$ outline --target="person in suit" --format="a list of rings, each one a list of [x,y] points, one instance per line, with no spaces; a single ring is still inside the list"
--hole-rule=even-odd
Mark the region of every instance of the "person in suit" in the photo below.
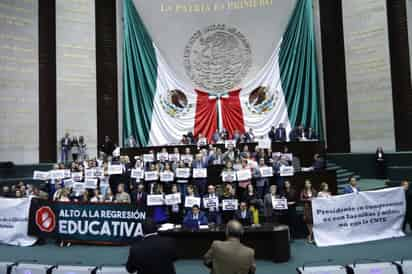
[[[312,199],[316,197],[317,197],[317,193],[315,189],[312,186],[312,184],[310,180],[306,180],[304,186],[304,187],[300,194],[300,201],[303,202],[304,206],[304,216],[303,218],[308,230],[307,241],[310,244],[314,243],[313,242],[313,225],[312,204]]]
[[[207,178],[196,178],[192,180],[197,189],[199,195],[202,197],[206,194]],[[208,163],[206,159],[205,161],[202,156],[202,154],[198,153],[200,154],[196,154],[195,159],[192,163],[192,168],[206,168],[208,167]]]
[[[277,223],[279,220],[277,212],[274,210],[272,202],[272,197],[278,198],[282,197],[278,194],[278,190],[277,185],[271,185],[270,188],[270,193],[267,193],[264,197],[263,205],[264,207],[264,211],[265,221],[269,223]]]
[[[63,163],[67,163],[69,154],[70,154],[71,147],[72,141],[70,138],[69,132],[68,134],[67,132],[63,138],[62,138],[60,142],[61,150],[61,162]]]
[[[247,203],[243,201],[243,202],[240,203],[239,210],[236,211],[234,217],[234,219],[238,220],[243,226],[251,226],[253,222],[253,218],[252,214],[248,209]]]
[[[276,130],[274,126],[272,126],[270,132],[269,130],[268,136],[272,143],[273,142],[276,140]]]
[[[252,128],[249,128],[249,132],[248,130],[244,135],[244,142],[248,143],[253,142],[254,142],[255,138],[255,135]]]
[[[357,180],[355,177],[351,177],[349,183],[349,185],[345,186],[344,190],[343,191],[344,194],[354,193],[358,193],[360,191],[358,187]]]
[[[275,141],[282,142],[286,142],[287,137],[286,133],[286,129],[284,127],[283,123],[280,123],[278,128],[275,131]]]
[[[227,241],[214,241],[210,248],[204,256],[204,264],[211,269],[212,274],[251,274],[255,273],[256,269],[254,254],[254,250],[242,244],[240,241],[244,231],[242,226],[237,220],[231,220],[226,227],[226,233]]]
[[[216,193],[216,189],[214,185],[209,185],[208,188],[208,194],[203,197],[203,202],[207,201],[207,199],[215,199],[217,198],[218,203],[215,208],[214,206],[208,207],[204,204],[205,209],[207,209],[207,217],[209,222],[212,223],[219,225],[222,223],[221,215],[219,211],[219,205],[221,200],[219,196]]]
[[[186,227],[193,228],[194,224],[199,225],[206,225],[208,224],[208,220],[204,212],[200,211],[200,209],[198,205],[193,205],[192,210],[186,214],[186,215],[183,220],[183,226]]]
[[[177,259],[177,245],[174,239],[158,235],[155,225],[149,221],[144,225],[143,230],[145,235],[144,238],[139,240],[131,246],[126,266],[126,270],[130,273],[149,274],[176,274],[174,263]]]
[[[315,132],[312,127],[310,127],[306,129],[305,134],[305,138],[308,140],[317,140],[318,138],[317,134]]]
[[[212,138],[212,142],[216,144],[217,143],[219,142],[220,138],[220,134],[217,128],[216,131],[213,133]]]
[[[405,218],[402,227],[403,231],[406,232],[406,225],[409,224],[409,227],[411,231],[412,229],[412,191],[411,191],[409,182],[406,180],[405,180],[401,182],[401,186],[402,186],[405,192],[406,207]]]
[[[290,133],[290,141],[297,142],[304,140],[305,136],[305,131],[303,125],[301,125],[293,129]]]
[[[145,191],[144,186],[143,184],[139,184],[137,187],[137,189],[133,191],[131,196],[132,204],[134,204],[136,205],[140,208],[146,208],[147,194]]]

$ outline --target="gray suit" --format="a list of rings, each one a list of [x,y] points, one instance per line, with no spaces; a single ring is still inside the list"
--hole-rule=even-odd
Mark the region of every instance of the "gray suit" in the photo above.
[[[250,248],[245,246],[241,243],[239,239],[234,238],[230,238],[226,241],[214,241],[210,248],[204,256],[204,261],[206,265],[212,268],[211,274],[242,274],[255,273],[256,267],[255,260],[254,256],[255,254],[254,250]]]

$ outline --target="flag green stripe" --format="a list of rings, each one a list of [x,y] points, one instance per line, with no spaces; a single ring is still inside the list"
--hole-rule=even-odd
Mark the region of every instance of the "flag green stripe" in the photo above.
[[[132,0],[124,0],[123,11],[124,24],[123,59],[123,142],[130,136],[133,135],[140,146],[146,146],[149,141],[154,99],[156,91],[157,71],[157,62],[156,55],[152,40],[145,27],[136,9]]]
[[[289,118],[292,127],[302,124],[307,127],[312,126],[323,139],[323,133],[320,108],[316,58],[316,49],[313,23],[312,0],[298,0],[295,8],[286,30],[280,50],[279,58],[279,62],[282,85],[288,110]]]

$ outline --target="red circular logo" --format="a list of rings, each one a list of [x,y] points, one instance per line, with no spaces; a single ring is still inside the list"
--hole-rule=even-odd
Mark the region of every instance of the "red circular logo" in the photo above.
[[[52,232],[54,229],[56,225],[56,219],[55,215],[53,211],[50,207],[40,207],[36,212],[36,219],[35,217],[36,224],[41,231],[46,232]]]

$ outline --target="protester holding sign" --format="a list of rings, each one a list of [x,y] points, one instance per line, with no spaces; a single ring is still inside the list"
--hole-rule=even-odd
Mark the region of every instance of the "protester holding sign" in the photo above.
[[[267,191],[268,185],[269,187],[269,178],[273,176],[273,169],[270,167],[266,166],[264,157],[259,159],[259,164],[254,170],[254,174],[256,185],[256,190],[258,198],[263,199],[264,195]]]
[[[220,225],[221,223],[221,216],[219,208],[220,201],[220,197],[216,194],[216,190],[214,185],[209,185],[208,188],[208,194],[203,197],[203,206],[207,212],[208,216],[208,221],[215,224]]]
[[[201,211],[198,205],[193,205],[191,211],[187,213],[185,217],[184,218],[183,223],[184,227],[192,229],[198,229],[200,225],[206,225],[208,224],[208,220],[205,213]]]
[[[279,217],[280,213],[275,208],[273,204],[273,200],[283,198],[278,194],[278,190],[276,185],[272,185],[270,188],[270,193],[266,194],[264,198],[264,215],[267,223],[278,223],[279,221]]]
[[[317,196],[317,192],[316,191],[312,186],[312,184],[310,180],[306,180],[304,186],[304,188],[300,194],[300,199],[304,204],[304,222],[305,222],[308,229],[308,231],[307,242],[311,244],[313,243],[313,223],[312,206],[312,202],[311,204],[312,199],[316,197]]]
[[[238,185],[238,189],[237,194],[239,201],[242,198],[247,190],[248,185],[251,184],[252,174],[251,168],[249,167],[247,159],[243,159],[241,163],[241,169],[237,171]]]
[[[182,202],[181,201],[181,195],[178,191],[177,185],[173,184],[171,188],[171,194],[169,195],[179,195],[180,197],[180,201],[174,200],[179,203],[175,203],[175,201],[173,204],[169,205],[169,210],[170,214],[169,215],[169,219],[170,223],[176,224],[180,224],[182,223],[184,211]]]
[[[290,232],[292,239],[296,234],[297,222],[296,205],[298,198],[297,200],[297,195],[295,190],[291,185],[290,181],[285,181],[284,186],[285,186],[284,193],[285,197],[287,201],[288,208],[286,213],[282,217],[281,223],[285,224],[289,226]]]

